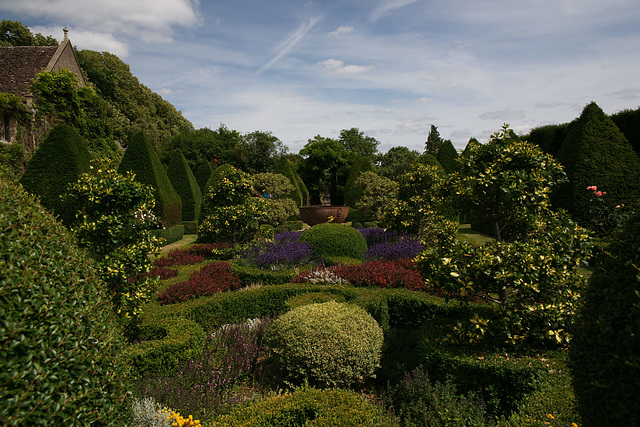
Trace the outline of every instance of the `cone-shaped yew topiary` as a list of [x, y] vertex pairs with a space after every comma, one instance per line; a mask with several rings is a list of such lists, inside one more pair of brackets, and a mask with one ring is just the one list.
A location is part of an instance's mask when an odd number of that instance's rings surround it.
[[129, 171], [134, 172], [136, 181], [151, 186], [154, 190], [154, 196], [156, 203], [154, 214], [161, 219], [166, 228], [181, 224], [182, 208], [182, 203], [180, 197], [172, 185], [170, 181], [165, 168], [162, 164], [157, 154], [143, 132], [139, 131], [131, 137], [118, 169], [119, 173], [124, 174]]
[[169, 164], [167, 170], [167, 174], [174, 188], [180, 197], [182, 202], [182, 221], [198, 221], [200, 214], [202, 199], [201, 191], [197, 181], [186, 159], [181, 151], [178, 149], [172, 152]]
[[78, 206], [73, 201], [61, 199], [61, 195], [65, 194], [69, 184], [75, 183], [82, 174], [89, 171], [90, 154], [84, 142], [78, 133], [71, 127], [67, 125], [58, 125], [50, 131], [47, 137], [37, 149], [29, 162], [20, 182], [27, 192], [37, 196], [44, 207], [59, 217], [65, 224], [69, 225], [74, 221]]

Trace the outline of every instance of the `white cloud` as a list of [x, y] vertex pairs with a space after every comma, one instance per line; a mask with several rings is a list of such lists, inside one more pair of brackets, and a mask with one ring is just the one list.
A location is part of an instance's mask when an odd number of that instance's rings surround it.
[[422, 97], [418, 99], [417, 102], [422, 103], [428, 103], [433, 101], [434, 99], [430, 97]]
[[4, 1], [2, 5], [3, 10], [15, 13], [21, 13], [28, 16], [45, 18], [60, 24], [98, 33], [111, 33], [118, 38], [120, 34], [137, 37], [147, 42], [164, 42], [171, 41], [174, 34], [173, 26], [191, 27], [199, 24], [201, 20], [198, 10], [200, 0], [81, 0], [21, 0], [19, 1]]
[[[129, 54], [129, 48], [127, 44], [116, 39], [112, 34], [96, 32], [84, 29], [77, 29], [71, 26], [69, 29], [69, 37], [74, 47], [81, 49], [94, 50], [100, 52], [106, 51], [114, 54], [122, 59], [126, 58]], [[30, 28], [33, 32], [51, 36], [61, 41], [63, 36], [61, 27], [41, 27], [35, 26]]]
[[329, 33], [328, 32], [328, 36], [336, 36], [353, 32], [355, 30], [353, 27], [349, 26], [341, 26], [336, 29], [336, 30]]
[[505, 110], [491, 111], [478, 115], [480, 119], [487, 120], [500, 120], [510, 122], [524, 119], [526, 115], [524, 111], [508, 109]]
[[374, 69], [375, 67], [371, 65], [364, 66], [360, 65], [347, 65], [342, 61], [331, 58], [317, 63], [325, 69], [335, 74], [348, 76], [349, 75], [355, 75], [365, 73]]

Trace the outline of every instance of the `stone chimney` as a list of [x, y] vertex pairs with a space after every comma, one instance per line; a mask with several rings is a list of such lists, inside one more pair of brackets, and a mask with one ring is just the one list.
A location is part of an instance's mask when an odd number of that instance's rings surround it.
[[69, 28], [65, 27], [63, 28], [64, 38], [63, 40], [68, 40], [68, 29]]

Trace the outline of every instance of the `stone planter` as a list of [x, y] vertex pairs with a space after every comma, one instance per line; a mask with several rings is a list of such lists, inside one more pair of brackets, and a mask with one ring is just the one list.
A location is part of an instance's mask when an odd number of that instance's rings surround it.
[[303, 221], [310, 226], [322, 223], [325, 223], [329, 221], [330, 217], [334, 217], [332, 222], [337, 223], [344, 223], [349, 211], [349, 206], [317, 205], [319, 206], [304, 206], [299, 208], [301, 216]]

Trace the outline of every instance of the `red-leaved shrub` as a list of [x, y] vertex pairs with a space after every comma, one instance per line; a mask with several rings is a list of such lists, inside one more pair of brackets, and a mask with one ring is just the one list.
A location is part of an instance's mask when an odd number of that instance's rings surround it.
[[188, 250], [193, 254], [205, 256], [205, 257], [219, 254], [227, 250], [233, 249], [233, 245], [231, 243], [223, 242], [218, 242], [214, 243], [208, 243], [198, 244], [191, 246]]
[[241, 282], [237, 275], [232, 271], [229, 263], [222, 261], [207, 264], [199, 270], [191, 274], [189, 281], [172, 284], [157, 297], [162, 305], [182, 302], [197, 297], [211, 295], [215, 293], [237, 289], [241, 286]]
[[178, 275], [178, 270], [168, 267], [154, 267], [149, 271], [149, 276], [154, 277], [159, 277], [160, 280], [163, 280], [175, 277]]
[[403, 288], [413, 290], [422, 290], [426, 288], [420, 274], [417, 270], [409, 268], [407, 261], [395, 262], [397, 261], [377, 260], [355, 265], [344, 265], [332, 267], [332, 271], [340, 277], [346, 280], [354, 286], [375, 286], [385, 288]]
[[152, 264], [156, 267], [166, 267], [178, 265], [190, 265], [199, 263], [205, 260], [204, 256], [202, 255], [195, 254], [188, 250], [179, 249], [172, 251], [167, 255], [162, 257], [157, 258]]

